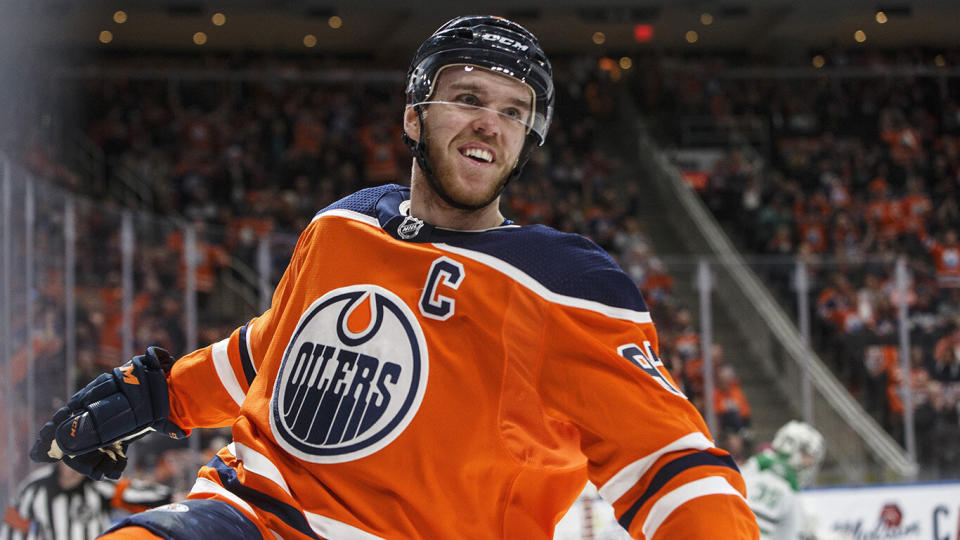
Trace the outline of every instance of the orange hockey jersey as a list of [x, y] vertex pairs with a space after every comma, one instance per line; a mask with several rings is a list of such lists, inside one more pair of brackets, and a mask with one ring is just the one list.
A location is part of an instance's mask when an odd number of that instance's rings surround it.
[[406, 215], [410, 191], [395, 185], [362, 190], [322, 211], [304, 231], [267, 312], [232, 333], [231, 337], [179, 359], [169, 376], [171, 419], [183, 428], [232, 426], [233, 441], [202, 469], [190, 498], [216, 498], [234, 505], [254, 520], [266, 537], [356, 539], [545, 539], [590, 479], [613, 506], [620, 522], [635, 538], [757, 538], [756, 523], [743, 498], [744, 484], [732, 459], [714, 445], [700, 416], [678, 389], [656, 355], [657, 335], [637, 287], [599, 247], [585, 239], [540, 226], [503, 226], [476, 232], [444, 230]]

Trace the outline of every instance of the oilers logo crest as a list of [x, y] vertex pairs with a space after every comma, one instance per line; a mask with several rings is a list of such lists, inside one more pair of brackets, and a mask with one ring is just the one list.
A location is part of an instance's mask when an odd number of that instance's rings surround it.
[[428, 356], [422, 331], [413, 313], [399, 297], [384, 288], [373, 285], [358, 285], [333, 290], [316, 300], [302, 315], [285, 351], [270, 405], [270, 422], [275, 438], [284, 449], [300, 459], [316, 463], [340, 463], [365, 457], [390, 444], [406, 427], [416, 414], [425, 393], [428, 376]]

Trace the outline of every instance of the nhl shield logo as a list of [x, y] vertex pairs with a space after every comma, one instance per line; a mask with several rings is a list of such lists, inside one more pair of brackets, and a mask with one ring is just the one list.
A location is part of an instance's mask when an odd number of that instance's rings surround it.
[[406, 216], [402, 222], [398, 227], [397, 231], [400, 238], [404, 240], [409, 240], [417, 236], [425, 223], [421, 220], [412, 216]]
[[417, 412], [424, 396], [428, 375], [428, 356], [422, 331], [413, 313], [400, 298], [386, 289], [373, 285], [359, 285], [333, 290], [317, 300], [303, 313], [286, 349], [270, 403], [270, 425], [277, 441], [287, 451], [301, 459], [317, 463], [340, 463], [365, 457], [387, 446], [405, 429]]

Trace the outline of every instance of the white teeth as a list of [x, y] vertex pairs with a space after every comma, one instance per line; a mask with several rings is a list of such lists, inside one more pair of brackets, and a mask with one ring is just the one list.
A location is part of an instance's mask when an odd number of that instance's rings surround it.
[[473, 157], [481, 160], [485, 162], [492, 162], [493, 156], [491, 152], [478, 148], [471, 147], [466, 149], [462, 154], [468, 157]]

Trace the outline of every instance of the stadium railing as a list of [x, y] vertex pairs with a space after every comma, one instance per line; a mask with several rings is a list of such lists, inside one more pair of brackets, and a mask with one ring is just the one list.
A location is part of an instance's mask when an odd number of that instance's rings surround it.
[[[911, 478], [917, 474], [915, 459], [884, 430], [847, 391], [804, 338], [797, 326], [777, 303], [767, 287], [745, 261], [698, 197], [670, 163], [665, 155], [657, 150], [649, 136], [641, 136], [639, 143], [641, 156], [651, 165], [653, 176], [661, 192], [669, 194], [684, 211], [671, 213], [679, 232], [716, 262], [715, 287], [719, 298], [730, 306], [729, 311], [738, 315], [735, 320], [745, 334], [757, 336], [749, 345], [759, 357], [769, 359], [765, 367], [783, 393], [790, 398], [797, 413], [812, 416], [819, 429], [830, 434], [829, 446], [844, 469], [849, 480]], [[871, 458], [876, 459], [884, 468], [879, 477], [863, 466]], [[797, 382], [806, 380], [805, 373], [813, 387], [804, 392], [804, 383], [798, 386]]]

